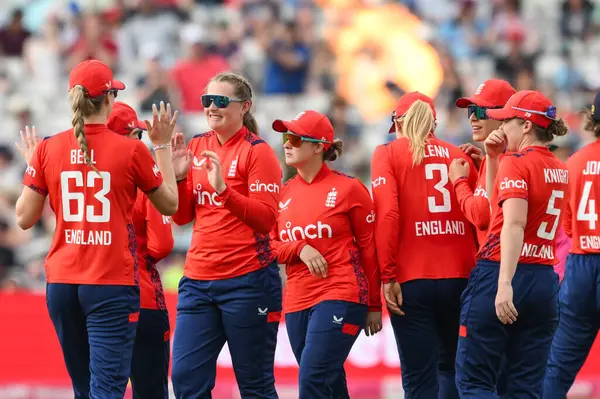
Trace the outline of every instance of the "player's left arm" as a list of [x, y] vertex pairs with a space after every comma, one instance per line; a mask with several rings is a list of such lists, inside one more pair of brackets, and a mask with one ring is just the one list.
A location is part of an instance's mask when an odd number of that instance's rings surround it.
[[[569, 179], [569, 183], [565, 190], [563, 207], [562, 211], [563, 215], [562, 224], [563, 230], [568, 237], [572, 238], [573, 213], [571, 205], [571, 196], [573, 196], [574, 201], [577, 197], [574, 192], [571, 192], [572, 188], [575, 189], [575, 184], [571, 180], [574, 175], [570, 166], [568, 169]], [[567, 167], [569, 165], [567, 162]]]
[[349, 205], [349, 215], [355, 240], [360, 252], [360, 260], [369, 285], [369, 311], [381, 312], [381, 282], [379, 269], [377, 259], [374, 235], [375, 217], [373, 202], [367, 189], [359, 180], [353, 180], [351, 189], [347, 200]]
[[174, 244], [174, 240], [172, 232], [171, 218], [167, 216], [163, 216], [152, 204], [145, 196], [144, 200], [146, 203], [146, 223], [147, 239], [148, 255], [150, 256], [157, 262], [168, 256], [172, 251]]
[[45, 141], [41, 141], [37, 146], [25, 173], [23, 180], [23, 189], [21, 194], [18, 199], [15, 207], [17, 223], [21, 229], [26, 230], [34, 226], [41, 218], [44, 206], [45, 199], [48, 194], [48, 187], [46, 182], [41, 158], [44, 156], [46, 146]]
[[219, 196], [223, 201], [225, 207], [255, 231], [262, 234], [269, 234], [276, 223], [277, 217], [277, 208], [282, 178], [281, 167], [274, 151], [267, 143], [263, 142], [253, 146], [250, 152], [248, 162], [248, 197], [227, 187]]

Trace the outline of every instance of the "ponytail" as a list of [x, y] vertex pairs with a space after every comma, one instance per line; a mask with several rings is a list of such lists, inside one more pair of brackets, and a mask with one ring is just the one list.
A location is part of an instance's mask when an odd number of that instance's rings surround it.
[[430, 106], [426, 103], [420, 100], [416, 100], [401, 119], [402, 125], [400, 130], [402, 135], [408, 138], [409, 142], [409, 149], [412, 155], [413, 166], [420, 164], [424, 159], [427, 137], [435, 128], [435, 120]]
[[252, 115], [250, 110], [247, 110], [249, 111], [245, 113], [243, 117], [243, 124], [248, 130], [257, 135], [259, 135], [259, 131], [258, 124], [254, 116]]
[[70, 92], [70, 97], [72, 108], [72, 123], [74, 135], [84, 156], [84, 160], [86, 164], [97, 172], [98, 171], [89, 154], [89, 150], [84, 128], [85, 123], [83, 118], [99, 111], [105, 97], [103, 96], [96, 98], [89, 98], [86, 93], [85, 89], [80, 85], [75, 85]]
[[334, 140], [332, 144], [327, 150], [323, 152], [323, 160], [326, 161], [332, 162], [339, 158], [340, 158], [343, 153], [343, 143], [341, 139], [334, 139]]

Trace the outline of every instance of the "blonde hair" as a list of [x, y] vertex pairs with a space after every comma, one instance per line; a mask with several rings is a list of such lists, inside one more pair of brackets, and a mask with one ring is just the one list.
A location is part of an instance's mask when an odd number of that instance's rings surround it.
[[103, 96], [92, 98], [88, 96], [84, 87], [80, 85], [76, 85], [71, 90], [69, 94], [72, 107], [72, 123], [74, 135], [84, 156], [85, 163], [96, 171], [98, 171], [89, 154], [89, 150], [84, 128], [84, 117], [90, 116], [99, 112], [106, 96]]
[[584, 120], [584, 124], [583, 129], [590, 132], [594, 133], [595, 137], [600, 137], [600, 122], [599, 122], [595, 120], [593, 115], [591, 109], [586, 109], [582, 112], [583, 114]]
[[[252, 101], [253, 90], [249, 82], [245, 78], [240, 75], [229, 72], [224, 72], [218, 74], [210, 80], [216, 82], [227, 82], [233, 86], [235, 95], [238, 99]], [[250, 110], [243, 115], [243, 125], [250, 131], [258, 135], [259, 134], [257, 122]]]
[[427, 137], [435, 128], [435, 119], [430, 105], [420, 100], [416, 100], [410, 107], [404, 116], [399, 119], [401, 123], [400, 131], [402, 135], [408, 138], [409, 142], [409, 149], [412, 155], [413, 167], [419, 164], [424, 160], [425, 148]]
[[332, 162], [339, 158], [340, 158], [343, 153], [343, 143], [341, 139], [334, 139], [331, 146], [325, 151], [323, 153], [323, 160], [326, 161]]

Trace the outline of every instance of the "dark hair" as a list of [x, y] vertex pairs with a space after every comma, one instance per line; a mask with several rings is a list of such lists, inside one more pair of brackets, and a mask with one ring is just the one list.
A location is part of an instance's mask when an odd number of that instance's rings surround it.
[[72, 123], [74, 135], [84, 156], [85, 163], [96, 171], [98, 170], [90, 158], [88, 145], [84, 129], [84, 117], [90, 116], [99, 112], [106, 96], [104, 95], [96, 97], [89, 97], [85, 88], [80, 85], [76, 85], [71, 90], [69, 94], [71, 100], [72, 110]]
[[550, 125], [546, 128], [541, 127], [535, 124], [532, 124], [533, 126], [535, 136], [542, 142], [551, 142], [555, 137], [560, 136], [565, 136], [568, 132], [568, 128], [563, 119], [560, 119], [551, 121]]
[[584, 120], [584, 127], [583, 127], [585, 131], [589, 131], [594, 133], [595, 137], [600, 137], [600, 121], [596, 121], [594, 118], [590, 109], [586, 109], [582, 111], [582, 112]]
[[343, 143], [341, 139], [334, 139], [333, 143], [332, 144], [327, 150], [323, 152], [323, 161], [327, 161], [332, 162], [339, 158], [343, 153]]
[[[229, 72], [224, 72], [216, 75], [211, 81], [218, 82], [226, 82], [230, 84], [234, 87], [234, 92], [236, 97], [243, 100], [247, 100], [252, 102], [252, 95], [253, 91], [249, 82], [242, 76]], [[259, 133], [257, 122], [250, 110], [243, 115], [243, 125], [250, 131], [258, 135]]]

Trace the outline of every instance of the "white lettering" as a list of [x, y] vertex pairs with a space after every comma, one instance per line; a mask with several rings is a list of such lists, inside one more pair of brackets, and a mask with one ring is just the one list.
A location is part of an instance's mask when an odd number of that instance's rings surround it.
[[173, 219], [169, 216], [161, 215], [162, 216], [162, 220], [163, 224], [171, 224], [172, 220]]
[[250, 187], [250, 191], [253, 192], [264, 192], [275, 193], [279, 193], [279, 187], [276, 183], [272, 183], [266, 184], [267, 183], [262, 183], [258, 180], [256, 180], [255, 183], [251, 184]]
[[219, 207], [224, 206], [222, 202], [218, 201], [218, 194], [215, 192], [211, 193], [207, 191], [202, 191], [202, 184], [197, 184], [196, 189], [192, 191], [196, 197], [197, 195], [197, 203], [200, 205], [210, 205]]
[[424, 158], [434, 157], [443, 158], [450, 158], [449, 149], [447, 148], [435, 145], [427, 145], [425, 149], [425, 153]]
[[373, 211], [372, 210], [368, 216], [367, 214], [366, 221], [368, 223], [374, 223], [375, 221], [375, 212]]
[[84, 245], [98, 245], [107, 246], [112, 244], [112, 233], [109, 231], [100, 230], [100, 231], [86, 231], [79, 229], [65, 229], [65, 241], [67, 244]]
[[581, 249], [591, 249], [596, 250], [600, 249], [600, 236], [581, 236], [579, 237], [580, 241], [580, 245]]
[[37, 172], [36, 171], [32, 166], [28, 165], [26, 169], [26, 174], [29, 174], [30, 176], [35, 177]]
[[546, 183], [559, 183], [568, 184], [568, 171], [563, 169], [544, 169], [545, 184]]
[[474, 196], [478, 196], [488, 198], [487, 193], [487, 192], [483, 187], [479, 185], [475, 190], [474, 192]]
[[598, 161], [588, 161], [586, 165], [586, 169], [583, 171], [583, 175], [600, 175], [600, 162]]
[[509, 180], [506, 176], [503, 181], [500, 184], [500, 190], [504, 190], [514, 188], [528, 190], [528, 188], [527, 183], [523, 180]]
[[381, 185], [385, 185], [386, 183], [386, 179], [383, 177], [381, 176], [376, 179], [372, 181], [372, 187], [375, 188]]
[[521, 256], [526, 257], [531, 257], [552, 260], [554, 259], [554, 255], [552, 245], [545, 245], [539, 246], [534, 244], [524, 243], [522, 249]]
[[460, 221], [439, 221], [423, 221], [415, 223], [415, 230], [416, 236], [446, 235], [465, 235], [465, 227], [464, 222]]
[[[85, 157], [83, 153], [80, 149], [73, 149], [70, 153], [70, 163], [73, 164], [85, 164]], [[92, 164], [96, 164], [94, 151], [93, 149], [89, 151], [91, 162]]]
[[332, 229], [330, 225], [318, 221], [317, 224], [310, 224], [304, 227], [298, 226], [292, 226], [291, 222], [288, 221], [285, 225], [285, 229], [282, 229], [279, 233], [279, 239], [283, 242], [297, 241], [307, 239], [328, 238], [332, 238]]

